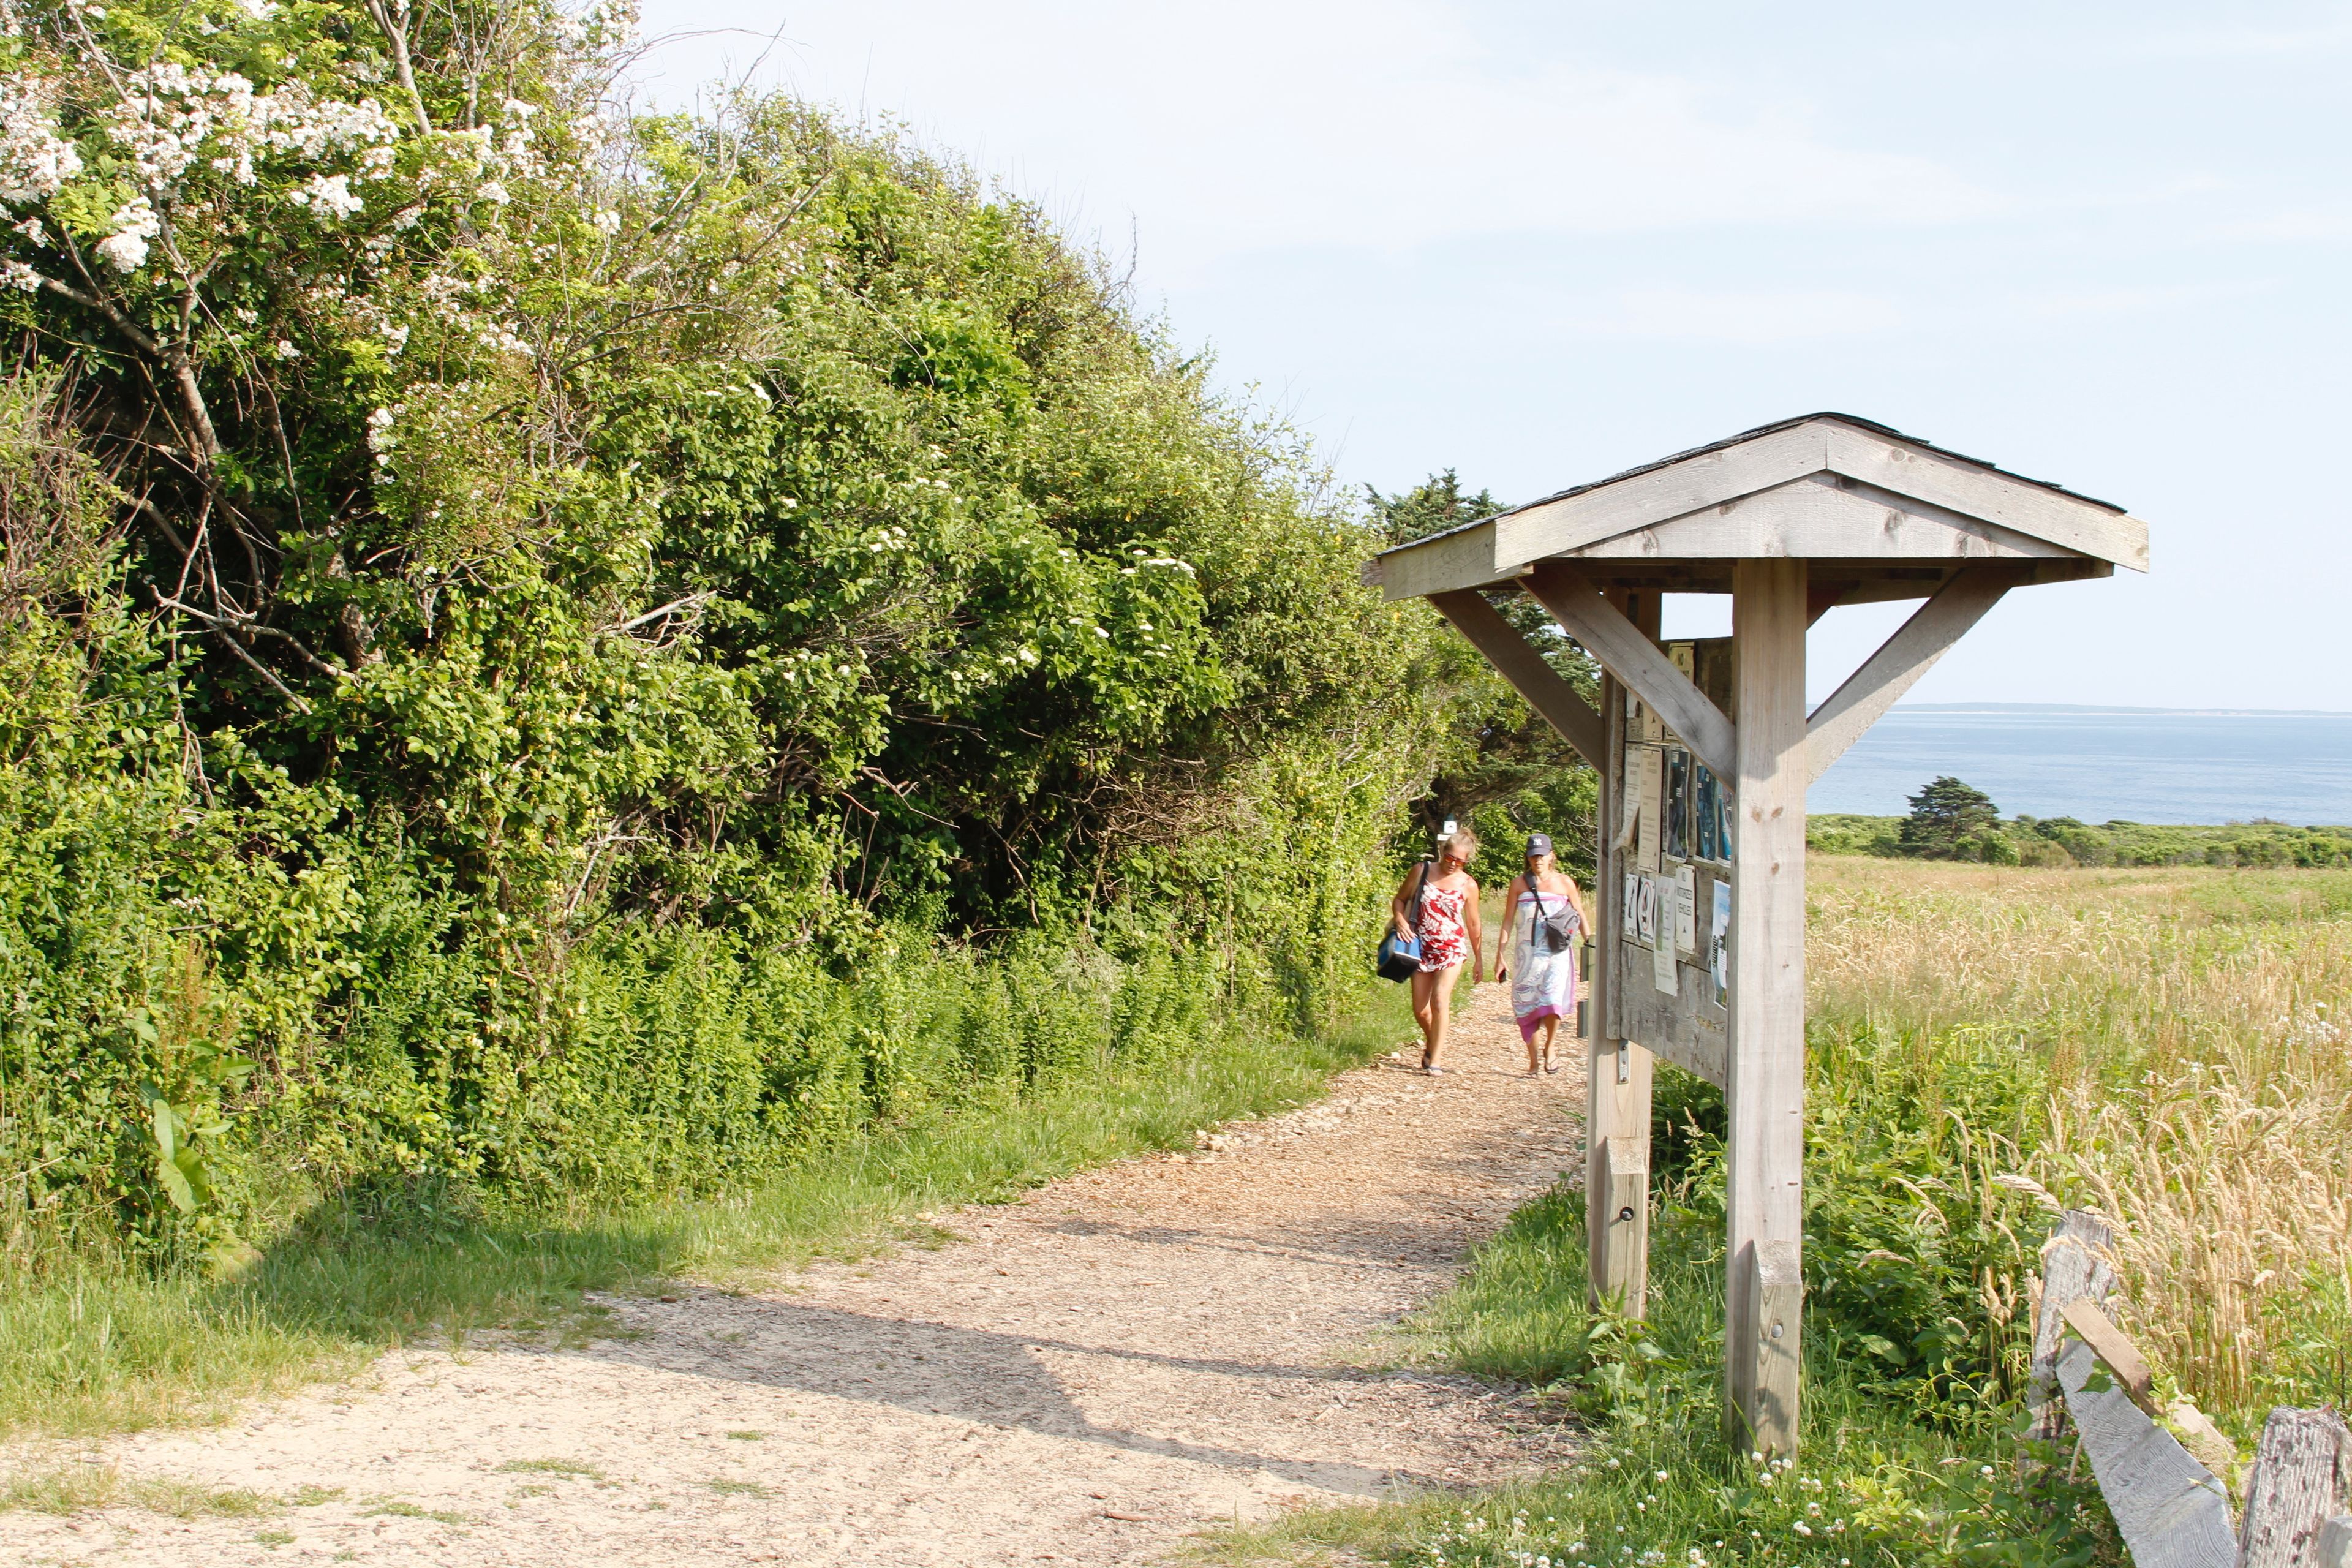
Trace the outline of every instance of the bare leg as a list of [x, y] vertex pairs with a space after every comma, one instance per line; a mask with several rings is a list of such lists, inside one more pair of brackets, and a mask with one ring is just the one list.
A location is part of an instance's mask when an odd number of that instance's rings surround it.
[[[1542, 1070], [1549, 1072], [1557, 1070], [1552, 1060], [1553, 1045], [1559, 1021], [1558, 1015], [1542, 1019], [1540, 1034], [1540, 1052]], [[1531, 1058], [1536, 1055], [1534, 1042], [1530, 1043]]]
[[1462, 965], [1454, 963], [1430, 974], [1416, 977], [1416, 981], [1428, 980], [1431, 984], [1427, 1013], [1423, 1020], [1426, 1042], [1423, 1066], [1430, 1070], [1441, 1070], [1443, 1052], [1447, 1042], [1450, 1026], [1451, 999]]
[[1542, 1062], [1539, 1053], [1539, 1037], [1538, 1034], [1531, 1033], [1525, 1036], [1525, 1043], [1528, 1058], [1527, 1075], [1532, 1077], [1537, 1076], [1541, 1072]]
[[1410, 982], [1412, 1012], [1425, 1041], [1421, 1064], [1425, 1068], [1432, 1063], [1436, 1026], [1433, 1016], [1442, 1010], [1433, 1005], [1439, 976], [1438, 972], [1416, 972]]

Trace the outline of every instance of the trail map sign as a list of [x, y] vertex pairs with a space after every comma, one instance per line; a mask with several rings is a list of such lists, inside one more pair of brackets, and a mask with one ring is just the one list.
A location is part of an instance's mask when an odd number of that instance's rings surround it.
[[[1593, 1291], [1639, 1314], [1645, 1295], [1651, 1064], [1659, 1056], [1724, 1088], [1729, 1114], [1726, 1434], [1738, 1446], [1793, 1455], [1799, 1426], [1803, 1115], [1805, 789], [2011, 588], [2147, 570], [2147, 527], [2116, 506], [2010, 473], [1852, 416], [1822, 413], [1771, 425], [1382, 552], [1366, 570], [1390, 600], [1426, 596], [1601, 775], [1587, 1131], [1589, 1253]], [[1805, 631], [1837, 605], [1906, 599], [1925, 604], [1816, 710], [1805, 712]], [[1495, 609], [1487, 595], [1531, 595], [1604, 671], [1600, 710], [1592, 709]], [[1731, 595], [1732, 637], [1661, 644], [1659, 598], [1668, 592]]]

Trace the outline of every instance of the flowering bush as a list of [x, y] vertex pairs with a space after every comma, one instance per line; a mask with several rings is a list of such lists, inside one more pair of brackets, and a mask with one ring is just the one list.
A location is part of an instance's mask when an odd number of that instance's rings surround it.
[[[1039, 928], [1108, 963], [1198, 952], [1193, 984], [1306, 1024], [1328, 1014], [1354, 970], [1382, 839], [1430, 770], [1437, 722], [1395, 679], [1432, 647], [1427, 618], [1384, 609], [1353, 580], [1366, 542], [1286, 432], [1211, 395], [1202, 369], [1136, 319], [1096, 260], [968, 175], [782, 100], [741, 100], [710, 119], [630, 119], [610, 101], [614, 27], [532, 0], [44, 3], [0, 37], [0, 308], [17, 330], [18, 457], [83, 461], [98, 495], [74, 586], [45, 585], [10, 634], [56, 699], [7, 761], [12, 837], [0, 863], [0, 985], [26, 1001], [0, 1024], [29, 1110], [0, 1129], [31, 1207], [170, 1237], [189, 1230], [156, 1144], [210, 1162], [198, 1210], [258, 1224], [271, 1186], [427, 1173], [530, 1194], [718, 1183], [866, 1117], [902, 1114], [892, 1031], [795, 1004], [929, 933], [989, 941]], [[1198, 1041], [1160, 980], [1118, 1003]], [[208, 1050], [254, 1068], [206, 1088], [181, 1069]], [[11, 559], [38, 531], [34, 509], [9, 517]], [[1070, 1037], [1162, 1048], [1110, 1025]], [[164, 1009], [174, 974], [205, 1000]], [[1061, 1057], [1013, 1051], [1017, 1079]], [[148, 1089], [191, 1114], [158, 1121]]]

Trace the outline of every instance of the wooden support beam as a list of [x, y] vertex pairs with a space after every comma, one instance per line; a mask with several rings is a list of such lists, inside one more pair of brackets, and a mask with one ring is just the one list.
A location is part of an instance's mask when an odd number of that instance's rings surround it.
[[[1586, 1158], [1588, 1296], [1596, 1304], [1619, 1289], [1631, 1303], [1646, 1303], [1646, 1173], [1654, 1064], [1652, 1053], [1637, 1041], [1623, 1037], [1619, 984], [1621, 881], [1633, 856], [1624, 839], [1629, 813], [1623, 763], [1626, 721], [1625, 687], [1604, 672], [1602, 693], [1607, 762], [1602, 765], [1596, 881], [1589, 905], [1595, 918], [1594, 962], [1591, 974], [1590, 1027], [1583, 1040], [1587, 1055]], [[1659, 626], [1659, 597], [1655, 593], [1618, 594], [1611, 606], [1654, 645]], [[1609, 1217], [1630, 1204], [1643, 1217], [1643, 1248], [1633, 1254], [1612, 1244]], [[1644, 1177], [1636, 1182], [1631, 1155], [1640, 1152]], [[1605, 1201], [1613, 1189], [1620, 1194], [1616, 1210]]]
[[1798, 1443], [1800, 1346], [1786, 1315], [1780, 1341], [1770, 1340], [1768, 1310], [1787, 1311], [1782, 1278], [1801, 1261], [1805, 1026], [1805, 721], [1803, 706], [1807, 567], [1801, 560], [1761, 559], [1737, 563], [1734, 593], [1737, 732], [1728, 1038], [1727, 1427], [1742, 1448], [1793, 1456]]
[[2307, 1568], [2316, 1556], [2321, 1532], [2331, 1519], [2345, 1512], [2352, 1489], [2352, 1432], [2335, 1411], [2279, 1408], [2269, 1414], [2259, 1445], [2250, 1481], [2240, 1540], [2239, 1568]]
[[1646, 1136], [1638, 1141], [1620, 1135], [1601, 1141], [1602, 1185], [1593, 1190], [1589, 1200], [1599, 1206], [1601, 1216], [1597, 1233], [1601, 1242], [1593, 1270], [1593, 1287], [1601, 1299], [1633, 1319], [1645, 1316], [1648, 1208], [1648, 1151]]
[[1807, 727], [1806, 764], [1809, 783], [1816, 780], [2002, 597], [2016, 580], [2011, 571], [1996, 565], [1964, 568], [1916, 613], [1810, 717]]
[[1795, 1240], [1769, 1239], [1757, 1241], [1746, 1253], [1750, 1265], [1746, 1283], [1751, 1339], [1746, 1355], [1735, 1358], [1734, 1365], [1743, 1373], [1737, 1443], [1743, 1451], [1785, 1456], [1795, 1453], [1801, 1398], [1801, 1367], [1802, 1286], [1801, 1245]]
[[1856, 581], [1817, 579], [1809, 582], [1808, 592], [1807, 624], [1809, 627], [1817, 623], [1827, 611], [1838, 605], [1860, 584]]
[[1601, 718], [1480, 593], [1469, 590], [1429, 595], [1428, 599], [1532, 707], [1596, 769], [1605, 767], [1605, 734]]
[[[1589, 578], [1558, 561], [1540, 563], [1524, 581], [1529, 592], [1592, 657], [1657, 713], [1691, 751], [1722, 780], [1734, 777], [1733, 724], [1680, 669], [1676, 668], [1662, 648], [1598, 592]], [[1801, 595], [1802, 563], [1795, 563]]]

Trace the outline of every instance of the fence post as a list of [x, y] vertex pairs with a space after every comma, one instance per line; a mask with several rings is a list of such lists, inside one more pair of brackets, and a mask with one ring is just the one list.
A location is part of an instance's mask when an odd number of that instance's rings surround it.
[[2330, 1410], [2302, 1410], [2279, 1406], [2271, 1413], [2263, 1429], [2252, 1471], [2240, 1539], [2239, 1568], [2315, 1568], [2322, 1561], [2323, 1539], [2352, 1495], [2352, 1434], [2340, 1415]]

